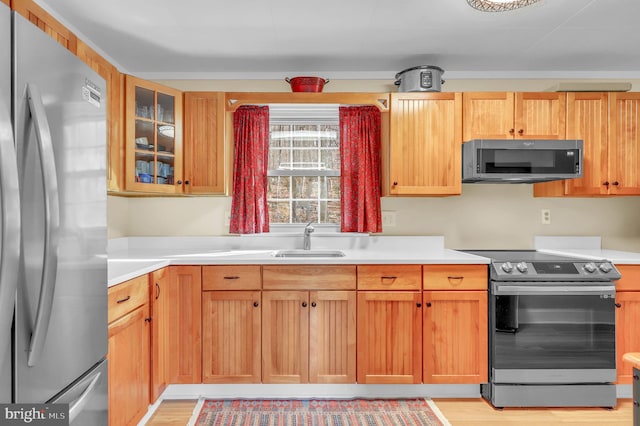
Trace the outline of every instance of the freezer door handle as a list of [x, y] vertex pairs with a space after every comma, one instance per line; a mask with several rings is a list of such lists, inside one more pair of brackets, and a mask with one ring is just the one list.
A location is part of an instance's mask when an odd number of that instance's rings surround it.
[[39, 298], [35, 322], [29, 348], [27, 364], [31, 367], [37, 364], [42, 354], [49, 326], [53, 302], [57, 272], [60, 219], [57, 176], [51, 133], [43, 102], [38, 87], [33, 84], [27, 84], [27, 91], [28, 103], [36, 136], [37, 144], [40, 155], [40, 164], [42, 171], [44, 194], [45, 236], [45, 246]]
[[103, 372], [97, 372], [95, 376], [91, 381], [87, 387], [83, 392], [74, 402], [69, 405], [69, 424], [73, 423], [75, 419], [84, 409], [101, 380]]
[[[18, 266], [20, 255], [21, 220], [17, 160], [17, 156], [12, 131], [12, 126], [8, 122], [0, 128], [0, 205], [3, 209], [0, 213], [0, 249], [0, 343], [11, 342], [11, 329], [18, 278]], [[11, 353], [7, 350], [0, 350], [0, 366], [4, 365], [5, 357]], [[8, 120], [11, 114], [9, 110], [1, 110], [0, 115]], [[0, 104], [0, 108], [4, 109], [4, 104]]]

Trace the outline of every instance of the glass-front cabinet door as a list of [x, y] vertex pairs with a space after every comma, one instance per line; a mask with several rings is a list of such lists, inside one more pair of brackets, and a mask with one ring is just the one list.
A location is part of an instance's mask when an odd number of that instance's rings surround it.
[[182, 192], [182, 93], [177, 90], [127, 75], [126, 106], [126, 172], [125, 185], [127, 191], [145, 192], [176, 193]]

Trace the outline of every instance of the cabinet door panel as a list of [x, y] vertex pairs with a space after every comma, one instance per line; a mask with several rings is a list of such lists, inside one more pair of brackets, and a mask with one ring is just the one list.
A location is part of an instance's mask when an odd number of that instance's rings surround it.
[[515, 113], [514, 118], [515, 138], [528, 139], [565, 139], [566, 131], [566, 93], [548, 92], [539, 93], [535, 92], [519, 92], [515, 94]]
[[150, 394], [150, 402], [154, 403], [166, 387], [167, 383], [166, 352], [167, 354], [167, 328], [166, 307], [168, 302], [167, 297], [167, 287], [169, 280], [169, 268], [164, 268], [151, 274], [151, 280], [150, 284], [151, 316], [152, 320], [151, 327], [151, 371]]
[[459, 195], [461, 191], [461, 161], [462, 97], [460, 93], [398, 94], [393, 93], [391, 97], [391, 119], [389, 181], [390, 195]]
[[203, 295], [203, 383], [260, 383], [261, 379], [260, 359], [261, 355], [261, 324], [260, 291], [205, 291]]
[[514, 94], [509, 92], [468, 92], [463, 94], [463, 141], [468, 141], [474, 139], [512, 139], [515, 133], [514, 122]]
[[224, 180], [225, 174], [224, 129], [225, 112], [224, 103], [225, 98], [223, 92], [186, 92], [185, 96], [184, 109], [184, 125], [185, 149], [184, 162], [185, 192], [196, 194], [223, 194], [225, 190]]
[[308, 383], [309, 326], [309, 296], [307, 291], [263, 291], [263, 331], [262, 335], [263, 361], [263, 383]]
[[640, 93], [616, 93], [610, 93], [609, 173], [610, 181], [610, 193], [616, 195], [640, 195]]
[[633, 383], [632, 370], [631, 364], [623, 359], [624, 354], [630, 352], [640, 352], [640, 329], [637, 324], [640, 324], [640, 292], [625, 292], [616, 292], [616, 303], [620, 305], [616, 310], [616, 348], [618, 384], [629, 384]]
[[487, 317], [487, 291], [424, 291], [424, 370], [423, 375], [425, 383], [480, 383], [487, 382], [488, 376], [488, 340]]
[[355, 383], [356, 379], [356, 296], [355, 291], [314, 291], [310, 293], [309, 349], [310, 356], [309, 363], [309, 383]]
[[167, 297], [169, 301], [167, 305], [167, 320], [169, 324], [167, 338], [168, 345], [167, 376], [168, 383], [201, 383], [201, 266], [170, 266], [170, 280], [167, 291]]
[[396, 383], [413, 384], [421, 382], [422, 370], [422, 296], [420, 292], [397, 292], [367, 291], [358, 293], [357, 330], [357, 375], [358, 383], [374, 383], [385, 384]]
[[149, 328], [146, 319], [149, 313], [147, 303], [111, 323], [108, 330], [108, 358], [109, 406], [118, 408], [109, 410], [109, 425], [137, 424], [147, 411], [149, 400]]

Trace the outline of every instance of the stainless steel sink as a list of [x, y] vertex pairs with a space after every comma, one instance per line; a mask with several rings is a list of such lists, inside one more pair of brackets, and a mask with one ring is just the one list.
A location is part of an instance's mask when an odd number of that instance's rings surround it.
[[304, 250], [301, 249], [297, 250], [282, 250], [278, 251], [273, 255], [276, 257], [304, 257], [302, 258], [311, 257], [327, 257], [331, 258], [336, 257], [344, 257], [345, 253], [341, 251], [337, 250]]

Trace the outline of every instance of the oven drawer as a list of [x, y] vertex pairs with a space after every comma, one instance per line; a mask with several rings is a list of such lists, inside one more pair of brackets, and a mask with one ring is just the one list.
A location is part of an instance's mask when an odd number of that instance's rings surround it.
[[487, 290], [488, 286], [488, 265], [451, 264], [445, 265], [424, 265], [423, 270], [423, 284], [425, 290]]

